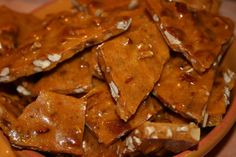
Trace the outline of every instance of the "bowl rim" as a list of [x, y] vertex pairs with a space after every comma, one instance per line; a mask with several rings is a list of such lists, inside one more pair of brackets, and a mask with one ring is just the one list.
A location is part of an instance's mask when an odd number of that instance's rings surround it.
[[229, 109], [228, 110], [220, 124], [221, 125], [216, 126], [202, 139], [199, 142], [196, 150], [187, 150], [176, 155], [173, 157], [198, 157], [206, 155], [211, 150], [220, 142], [229, 131], [232, 127], [236, 121], [236, 96], [235, 94], [233, 99], [234, 99], [230, 105]]

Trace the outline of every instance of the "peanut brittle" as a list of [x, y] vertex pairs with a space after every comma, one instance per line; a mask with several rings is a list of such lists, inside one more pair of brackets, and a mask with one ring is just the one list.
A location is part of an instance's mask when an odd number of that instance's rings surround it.
[[153, 90], [153, 94], [159, 98], [163, 103], [166, 106], [175, 112], [180, 114], [185, 117], [193, 119], [197, 122], [201, 122], [206, 109], [206, 103], [207, 103], [214, 80], [215, 71], [212, 69], [203, 74], [198, 74], [189, 64], [189, 63], [182, 58], [178, 57], [175, 57], [170, 59], [168, 63], [165, 66], [160, 80]]
[[40, 22], [40, 20], [33, 16], [28, 14], [18, 13], [11, 10], [6, 7], [2, 6], [0, 6], [0, 16], [1, 14], [0, 23], [0, 55], [4, 54], [5, 53], [11, 53], [7, 51], [9, 51], [17, 47], [30, 32], [35, 29]]
[[[130, 29], [135, 29], [138, 27], [136, 26], [142, 25], [144, 21], [139, 19], [145, 19], [146, 17], [146, 13], [145, 13], [143, 8], [141, 9], [130, 10], [119, 12], [119, 15], [124, 16], [128, 16], [132, 18], [132, 24]], [[97, 78], [104, 80], [104, 78], [100, 67], [98, 63], [96, 49], [98, 48], [94, 47], [91, 52], [86, 54], [84, 57], [85, 60], [90, 63], [92, 67], [93, 75], [94, 76]], [[109, 13], [109, 17], [110, 15], [111, 17], [113, 13], [115, 16], [115, 13], [113, 12], [109, 12]], [[104, 15], [104, 16], [108, 16], [108, 15]]]
[[146, 121], [150, 119], [156, 114], [157, 114], [163, 110], [163, 108], [159, 102], [154, 98], [151, 96], [148, 97], [148, 98], [143, 101], [136, 112], [136, 114], [126, 123], [129, 123], [132, 129], [133, 129], [139, 126], [145, 122]]
[[85, 118], [86, 103], [83, 99], [79, 99], [50, 92], [41, 92], [39, 96], [36, 101], [28, 105], [23, 112], [18, 118], [15, 117], [2, 107], [1, 108], [0, 122], [0, 126], [3, 130], [5, 134], [9, 137], [10, 141], [14, 145], [18, 147], [24, 147], [44, 151], [66, 153], [76, 154], [77, 155], [82, 154], [82, 143]]
[[125, 154], [131, 154], [137, 152], [141, 152], [145, 154], [147, 154], [164, 148], [164, 149], [177, 153], [192, 147], [197, 144], [200, 139], [200, 128], [193, 124], [181, 124], [163, 123], [159, 123], [145, 122], [145, 123], [136, 129], [126, 138], [124, 142], [125, 148], [123, 152]]
[[16, 38], [15, 38], [17, 35], [17, 27], [15, 25], [9, 24], [7, 25], [0, 25], [0, 47], [1, 45], [0, 50], [0, 55], [3, 55], [7, 51], [15, 48], [16, 46]]
[[167, 119], [171, 122], [169, 123], [180, 124], [187, 124], [190, 122], [188, 120], [184, 118], [180, 115], [173, 112], [172, 112], [168, 111], [170, 112], [165, 112], [166, 119]]
[[16, 157], [14, 152], [13, 151], [9, 142], [3, 134], [1, 130], [0, 132], [0, 144], [1, 150], [0, 148], [0, 153], [2, 157]]
[[230, 92], [232, 89], [232, 85], [230, 84], [234, 84], [235, 76], [235, 75], [232, 71], [228, 70], [224, 72], [218, 72], [218, 74], [214, 82], [213, 88], [208, 101], [207, 104], [207, 108], [206, 113], [203, 120], [202, 125], [203, 127], [210, 126], [214, 126], [219, 125], [223, 118], [223, 116], [226, 112], [226, 108], [229, 103], [230, 96]]
[[152, 156], [161, 157], [169, 156], [173, 156], [173, 152], [172, 154], [170, 154], [171, 152], [163, 148], [164, 149], [161, 149], [155, 152], [151, 153]]
[[85, 96], [87, 100], [86, 124], [95, 134], [99, 143], [103, 143], [107, 145], [111, 143], [116, 139], [117, 139], [122, 136], [128, 131], [130, 130], [130, 125], [124, 122], [118, 117], [116, 113], [115, 108], [116, 107], [109, 92], [109, 90], [105, 84], [96, 87], [92, 90]]
[[0, 91], [0, 104], [6, 108], [6, 110], [15, 116], [19, 116], [22, 112], [25, 106], [25, 104], [24, 100], [20, 99], [21, 98], [16, 95], [10, 94], [9, 94], [2, 91]]
[[152, 22], [151, 22], [145, 16], [139, 21], [143, 21], [141, 25], [131, 28], [129, 32], [125, 33], [125, 34], [103, 44], [98, 47], [98, 61], [101, 67], [101, 69], [110, 87], [111, 93], [113, 97], [117, 103], [117, 111], [119, 115], [123, 120], [127, 121], [136, 111], [140, 103], [145, 99], [156, 83], [159, 79], [162, 68], [165, 63], [169, 57], [169, 51], [161, 35]]
[[[41, 11], [35, 14], [45, 16], [44, 20], [40, 20], [28, 14], [17, 13], [6, 8], [0, 6], [0, 144], [6, 144], [1, 135], [1, 130], [8, 140], [17, 156], [24, 156], [26, 149], [36, 150], [45, 155], [63, 157], [68, 156], [99, 157], [172, 156], [185, 150], [194, 151], [201, 138], [205, 138], [205, 128], [218, 125], [222, 120], [230, 102], [230, 92], [233, 88], [236, 75], [225, 67], [220, 65], [223, 56], [232, 42], [234, 25], [230, 19], [220, 16], [219, 11], [220, 0], [72, 0], [68, 2], [59, 1], [55, 4], [62, 4], [68, 11], [59, 12], [57, 8], [49, 8], [51, 15]], [[169, 48], [173, 51], [170, 57]], [[11, 152], [7, 146], [6, 151]], [[66, 8], [67, 5], [73, 8]]]
[[221, 0], [175, 0], [173, 1], [185, 3], [187, 6], [193, 8], [191, 9], [203, 10], [213, 13], [217, 13], [219, 12], [219, 8], [221, 3]]
[[202, 126], [204, 127], [209, 126], [213, 126], [217, 125], [222, 121], [223, 115], [226, 111], [226, 107], [224, 93], [225, 84], [223, 79], [221, 78], [216, 78], [216, 80], [215, 80], [211, 94], [207, 103], [207, 108], [206, 113], [204, 116], [203, 122]]
[[148, 4], [148, 10], [152, 16], [154, 21], [157, 23], [161, 32], [169, 46], [175, 51], [181, 52], [189, 61], [193, 65], [194, 69], [200, 72], [203, 72], [211, 67], [213, 63], [220, 59], [227, 49], [232, 40], [233, 34], [234, 24], [230, 19], [216, 15], [211, 14], [204, 11], [193, 11], [189, 10], [185, 4], [176, 2], [172, 2], [163, 0], [146, 0]]
[[116, 144], [111, 145], [108, 147], [107, 147], [103, 144], [99, 143], [97, 139], [92, 134], [89, 130], [85, 128], [83, 144], [83, 148], [84, 154], [83, 152], [83, 157], [115, 157], [119, 155], [116, 155]]
[[91, 72], [92, 70], [92, 75], [95, 76], [95, 77], [103, 80], [104, 79], [100, 68], [98, 64], [96, 49], [96, 47], [93, 47], [95, 48], [91, 48], [93, 49], [89, 51], [91, 52], [86, 53], [83, 55], [83, 59], [90, 64]]
[[183, 124], [188, 124], [189, 122], [189, 121], [180, 115], [171, 111], [167, 110], [163, 110], [165, 111], [160, 112], [154, 116], [153, 117], [151, 120], [152, 122], [156, 122], [160, 123], [164, 122], [165, 123]]
[[127, 10], [132, 10], [141, 7], [143, 7], [145, 3], [145, 1], [141, 0], [104, 0], [100, 1], [94, 0], [77, 0], [77, 3], [75, 3], [75, 6], [81, 10], [87, 9], [95, 15], [98, 16], [102, 16], [108, 12], [113, 12]]
[[136, 115], [129, 121], [127, 123], [120, 119], [118, 115], [116, 113], [116, 105], [113, 100], [110, 94], [109, 89], [105, 84], [101, 84], [92, 90], [85, 96], [87, 100], [87, 102], [86, 125], [94, 132], [98, 139], [99, 144], [100, 143], [104, 143], [106, 145], [110, 144], [127, 133], [129, 131], [137, 127], [149, 119], [155, 114], [161, 110], [162, 110], [162, 108], [155, 99], [150, 97], [141, 104], [139, 109], [137, 111]]
[[89, 62], [88, 62], [82, 57], [86, 54], [91, 52], [89, 51], [87, 52], [83, 52], [86, 53], [81, 55], [83, 56], [77, 56], [74, 58], [68, 60], [63, 63], [51, 71], [50, 71], [44, 75], [43, 75], [41, 79], [35, 83], [31, 83], [26, 81], [17, 87], [17, 91], [23, 95], [27, 95], [36, 96], [40, 93], [39, 92], [43, 90], [48, 91], [53, 91], [58, 93], [69, 94], [77, 94], [87, 92], [91, 89], [92, 85], [92, 70], [93, 70]]
[[80, 12], [76, 13], [71, 13], [65, 12], [57, 15], [53, 15], [43, 22], [43, 26], [38, 30], [34, 32], [32, 36], [30, 36], [25, 43], [15, 50], [15, 52], [7, 56], [2, 56], [0, 59], [0, 82], [7, 82], [12, 81], [20, 77], [25, 76], [44, 71], [47, 71], [55, 67], [59, 63], [65, 60], [70, 58], [77, 53], [80, 52], [86, 48], [100, 43], [110, 38], [127, 30], [130, 25], [132, 20], [128, 17], [114, 16], [110, 17], [108, 16], [103, 18], [101, 17], [95, 17], [88, 14]]

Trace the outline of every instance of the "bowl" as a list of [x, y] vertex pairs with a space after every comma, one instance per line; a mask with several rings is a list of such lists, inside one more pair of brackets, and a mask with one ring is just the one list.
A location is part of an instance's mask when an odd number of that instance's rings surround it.
[[[232, 94], [232, 101], [230, 106], [229, 106], [221, 124], [215, 127], [203, 138], [201, 140], [198, 145], [196, 149], [192, 150], [188, 150], [175, 155], [175, 157], [197, 157], [206, 155], [214, 146], [221, 141], [226, 134], [227, 134], [234, 124], [236, 120], [236, 87], [234, 87]], [[51, 0], [51, 1], [33, 11], [32, 13], [36, 16], [40, 18], [42, 18], [46, 15], [50, 13], [55, 13], [60, 11], [67, 10], [71, 7], [70, 1], [68, 0], [67, 1], [63, 0]], [[22, 157], [42, 157], [44, 156], [34, 151], [26, 150], [20, 151], [16, 151], [12, 152], [9, 148], [11, 148], [9, 144], [1, 132], [0, 133], [0, 147], [4, 149], [0, 149], [1, 157], [13, 157], [17, 156]], [[232, 70], [236, 72], [236, 62], [234, 61], [236, 58], [236, 42], [234, 42], [225, 57], [222, 64], [227, 66], [228, 67]]]

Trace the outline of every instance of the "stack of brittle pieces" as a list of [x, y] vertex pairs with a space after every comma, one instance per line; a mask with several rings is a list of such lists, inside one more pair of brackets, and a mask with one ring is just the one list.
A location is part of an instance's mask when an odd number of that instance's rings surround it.
[[231, 20], [218, 14], [220, 4], [219, 0], [203, 0], [197, 1], [171, 0], [73, 0], [74, 6], [71, 10], [49, 15], [42, 19], [38, 19], [32, 15], [17, 13], [5, 7], [0, 7], [0, 123], [0, 128], [11, 144], [14, 151], [21, 149], [29, 149], [37, 151], [45, 155], [66, 155], [90, 157], [100, 157], [143, 156], [166, 156], [176, 154], [189, 149], [196, 149], [205, 127], [213, 127], [220, 124], [230, 103], [230, 93], [234, 86], [235, 74], [221, 63], [233, 40], [234, 25]]

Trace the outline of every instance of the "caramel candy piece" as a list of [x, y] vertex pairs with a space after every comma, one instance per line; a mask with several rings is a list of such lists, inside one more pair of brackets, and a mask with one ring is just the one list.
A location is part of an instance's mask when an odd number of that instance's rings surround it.
[[103, 143], [106, 145], [110, 144], [127, 133], [129, 131], [139, 126], [149, 119], [155, 114], [162, 110], [162, 108], [158, 102], [154, 98], [150, 97], [142, 103], [137, 111], [136, 115], [129, 121], [127, 123], [120, 119], [116, 112], [116, 105], [113, 100], [110, 94], [108, 87], [102, 82], [101, 85], [99, 85], [89, 92], [85, 97], [88, 103], [87, 105], [86, 120], [86, 124], [95, 134], [98, 139], [98, 143]]
[[173, 57], [169, 61], [165, 66], [160, 80], [153, 90], [153, 94], [158, 97], [162, 101], [165, 106], [187, 118], [193, 119], [200, 124], [205, 113], [206, 108], [206, 104], [208, 100], [212, 87], [214, 80], [215, 71], [212, 69], [203, 74], [198, 74], [191, 66], [188, 62], [183, 59], [179, 57]]
[[200, 139], [200, 128], [193, 124], [183, 124], [163, 123], [159, 123], [145, 122], [145, 123], [136, 129], [125, 139], [124, 143], [125, 147], [123, 153], [126, 154], [132, 154], [136, 152], [140, 152], [146, 154], [163, 149], [176, 153], [186, 150], [192, 147], [197, 144]]
[[169, 52], [168, 48], [163, 39], [160, 33], [155, 26], [148, 18], [144, 16], [138, 20], [133, 23], [140, 23], [140, 25], [133, 27], [126, 33], [122, 36], [120, 36], [103, 44], [98, 47], [98, 61], [106, 80], [109, 85], [112, 96], [117, 103], [117, 112], [120, 117], [126, 122], [136, 111], [141, 102], [146, 98], [153, 88], [156, 82], [159, 80], [163, 65], [165, 64], [169, 57]]
[[82, 99], [77, 99], [72, 97], [54, 93], [52, 92], [41, 92], [39, 96], [36, 101], [28, 105], [20, 116], [17, 118], [8, 112], [1, 106], [0, 122], [0, 126], [13, 144], [18, 147], [27, 148], [43, 151], [53, 152], [58, 153], [68, 153], [78, 155], [82, 155], [82, 143], [84, 127], [85, 119], [86, 102]]
[[235, 79], [235, 74], [231, 71], [229, 69], [225, 71], [219, 71], [216, 77], [215, 81], [213, 85], [213, 90], [212, 88], [211, 94], [207, 103], [207, 110], [203, 120], [202, 125], [204, 127], [208, 127], [215, 126], [219, 125], [223, 118], [224, 113], [225, 114], [227, 106], [228, 105], [230, 104], [230, 92], [232, 89]]
[[100, 43], [106, 40], [127, 30], [132, 22], [131, 18], [127, 17], [116, 16], [108, 17], [95, 17], [83, 12], [74, 13], [68, 12], [63, 12], [49, 17], [44, 21], [42, 26], [30, 36], [27, 38], [26, 42], [16, 49], [14, 53], [6, 56], [2, 56], [0, 59], [0, 82], [7, 82], [12, 81], [20, 77], [24, 76], [28, 76], [38, 72], [47, 71], [55, 67], [59, 63], [65, 60], [70, 58], [77, 53], [80, 52], [86, 48]]
[[188, 60], [198, 72], [204, 72], [212, 66], [214, 62], [221, 59], [222, 56], [225, 52], [232, 41], [234, 26], [233, 22], [230, 19], [216, 15], [203, 11], [190, 11], [185, 4], [176, 2], [171, 2], [163, 0], [147, 0], [148, 8], [149, 13], [152, 15], [153, 19], [157, 24], [165, 39], [168, 44], [174, 51], [181, 52]]

